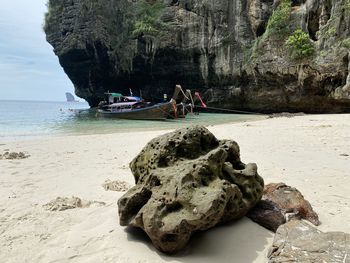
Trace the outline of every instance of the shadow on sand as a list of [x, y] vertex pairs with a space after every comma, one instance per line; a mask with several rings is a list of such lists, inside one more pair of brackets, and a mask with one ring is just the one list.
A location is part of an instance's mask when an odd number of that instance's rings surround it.
[[126, 228], [125, 231], [129, 242], [141, 242], [151, 250], [153, 255], [158, 255], [159, 259], [166, 262], [168, 261], [190, 263], [225, 263], [230, 262], [249, 263], [253, 262], [259, 257], [260, 261], [263, 257], [267, 262], [266, 253], [266, 249], [270, 244], [273, 237], [273, 233], [257, 225], [247, 218], [244, 218], [236, 222], [219, 226], [204, 232], [200, 232], [193, 235], [188, 246], [184, 251], [170, 256], [156, 250], [148, 237], [142, 230], [133, 228]]

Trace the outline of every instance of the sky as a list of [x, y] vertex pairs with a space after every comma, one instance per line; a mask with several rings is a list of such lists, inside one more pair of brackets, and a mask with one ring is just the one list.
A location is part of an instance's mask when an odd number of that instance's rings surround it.
[[42, 29], [47, 0], [0, 0], [0, 100], [32, 100], [55, 101], [65, 101], [65, 92], [70, 92], [74, 95], [74, 87], [59, 64], [58, 59], [53, 52], [53, 48], [46, 42], [45, 35]]

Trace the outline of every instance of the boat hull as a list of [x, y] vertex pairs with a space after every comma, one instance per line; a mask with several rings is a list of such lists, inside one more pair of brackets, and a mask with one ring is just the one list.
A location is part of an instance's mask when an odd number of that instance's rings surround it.
[[184, 118], [186, 118], [186, 115], [189, 113], [193, 113], [193, 106], [190, 104], [177, 104], [176, 107], [176, 113], [174, 112], [174, 108], [170, 109], [170, 114], [168, 116], [169, 119]]
[[168, 118], [170, 110], [171, 109], [173, 108], [173, 104], [169, 102], [169, 103], [156, 104], [156, 105], [138, 109], [134, 109], [129, 111], [116, 112], [99, 109], [98, 111], [101, 116], [107, 118], [129, 119], [134, 120], [165, 120]]

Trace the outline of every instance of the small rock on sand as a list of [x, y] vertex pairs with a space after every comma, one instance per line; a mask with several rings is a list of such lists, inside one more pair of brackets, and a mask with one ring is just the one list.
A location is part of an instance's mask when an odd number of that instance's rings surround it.
[[249, 211], [248, 217], [259, 224], [268, 229], [275, 232], [279, 226], [295, 218], [298, 219], [303, 219], [307, 220], [315, 225], [319, 225], [320, 223], [317, 213], [313, 209], [311, 205], [297, 189], [282, 183], [272, 183], [265, 186], [262, 199], [254, 208]]
[[9, 160], [18, 159], [25, 159], [29, 157], [30, 155], [24, 152], [11, 152], [7, 151], [3, 154], [0, 154], [0, 160], [3, 159], [11, 159]]
[[316, 228], [305, 222], [298, 220], [293, 220], [279, 227], [274, 238], [273, 244], [268, 255], [268, 263], [287, 262], [330, 262], [349, 263], [349, 258], [350, 244], [348, 241], [350, 238], [350, 234], [339, 232], [321, 232]]
[[131, 186], [127, 183], [123, 181], [121, 181], [115, 180], [117, 181], [106, 180], [104, 184], [102, 184], [103, 188], [107, 191], [112, 191], [125, 192], [131, 188]]
[[70, 209], [81, 208], [87, 208], [93, 206], [102, 206], [106, 204], [103, 202], [93, 201], [83, 200], [77, 197], [71, 196], [73, 197], [58, 197], [55, 199], [44, 205], [43, 206], [46, 210], [53, 211], [62, 211]]
[[280, 113], [274, 113], [269, 115], [268, 118], [276, 118], [285, 117], [290, 118], [298, 116], [302, 116], [306, 114], [302, 112], [296, 113], [282, 112]]

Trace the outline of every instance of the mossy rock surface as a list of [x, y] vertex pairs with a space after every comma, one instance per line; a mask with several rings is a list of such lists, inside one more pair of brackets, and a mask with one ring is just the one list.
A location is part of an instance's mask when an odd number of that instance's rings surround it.
[[139, 154], [130, 164], [136, 183], [118, 202], [120, 221], [121, 225], [141, 228], [145, 231], [157, 249], [169, 253], [174, 253], [184, 248], [188, 242], [193, 232], [206, 230], [219, 224], [238, 219], [244, 216], [261, 198], [264, 185], [263, 179], [258, 175], [256, 164], [245, 164], [241, 162], [238, 143], [228, 140], [218, 140], [206, 128], [199, 126], [181, 129], [161, 136], [150, 141]]

